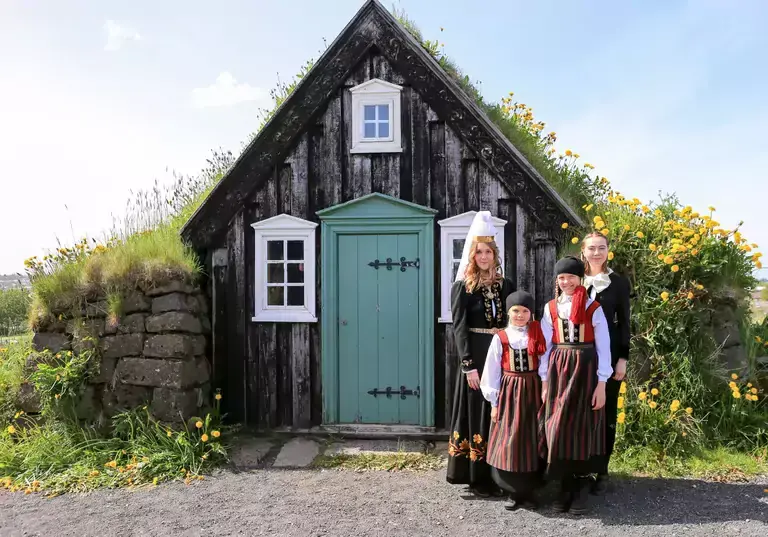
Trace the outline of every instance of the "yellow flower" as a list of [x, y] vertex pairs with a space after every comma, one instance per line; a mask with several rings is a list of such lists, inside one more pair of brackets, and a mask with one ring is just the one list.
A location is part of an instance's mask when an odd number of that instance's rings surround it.
[[563, 229], [567, 229], [569, 226], [570, 225], [566, 222], [565, 222], [561, 224], [561, 228]]
[[620, 396], [619, 396], [617, 400], [617, 408], [620, 409], [624, 408], [624, 397]]
[[674, 262], [674, 258], [671, 256], [666, 256], [664, 259], [664, 263], [667, 264], [671, 264]]
[[731, 374], [731, 378], [732, 380], [736, 380], [738, 379], [738, 375], [734, 373]]
[[753, 384], [752, 386], [752, 383], [747, 383], [747, 388], [752, 388]]
[[649, 248], [651, 251], [655, 251], [657, 250], [657, 246], [655, 244], [651, 243], [649, 246]]
[[172, 432], [169, 428], [167, 431], [167, 436], [170, 437], [172, 436]]
[[687, 407], [685, 410], [685, 411], [688, 415], [692, 415], [693, 411], [692, 407]]
[[568, 156], [572, 156], [573, 154], [571, 150], [569, 149], [568, 148], [565, 152], [565, 155]]
[[620, 412], [617, 416], [617, 423], [621, 424], [625, 423], [625, 416], [626, 418], [625, 412]]
[[592, 209], [594, 205], [592, 204], [590, 204], [585, 207], [585, 211], [588, 212]]
[[608, 260], [613, 260], [615, 256], [616, 255], [612, 252], [609, 252], [607, 256]]
[[577, 244], [579, 241], [580, 240], [576, 237], [573, 237], [571, 240], [572, 244]]
[[661, 297], [663, 301], [667, 301], [669, 298], [669, 293], [665, 291], [661, 293]]
[[638, 399], [642, 400], [646, 400], [647, 396], [647, 394], [645, 391], [638, 393]]
[[624, 228], [625, 231], [629, 231], [631, 228], [627, 223], [626, 225], [625, 223]]
[[217, 430], [213, 430], [215, 431], [212, 431], [212, 436], [215, 438], [219, 438], [221, 433]]
[[601, 234], [605, 236], [606, 236], [610, 233], [609, 232], [608, 228], [602, 228], [604, 229], [600, 230]]
[[652, 409], [653, 409], [657, 408], [658, 404], [654, 401], [650, 401], [649, 403], [649, 407]]
[[643, 232], [639, 231], [636, 233], [636, 237], [641, 239], [645, 237], [644, 236]]
[[716, 211], [715, 207], [711, 206], [710, 207], [709, 205], [708, 210], [712, 212]]
[[737, 388], [737, 386], [735, 382], [731, 381], [730, 383], [729, 381], [729, 386], [732, 390], [736, 390]]
[[678, 410], [680, 406], [680, 401], [676, 399], [674, 400], [673, 400], [670, 406], [670, 410], [673, 411], [673, 412]]
[[659, 395], [659, 390], [655, 388], [654, 387], [651, 391], [651, 393], [654, 397], [655, 396]]
[[218, 392], [215, 396], [215, 398], [218, 402], [219, 401], [222, 399], [222, 395], [219, 393]]
[[689, 292], [687, 296], [688, 299], [691, 300], [694, 298], [694, 294], [693, 292]]
[[13, 425], [9, 425], [7, 428], [8, 435], [9, 434], [14, 434], [16, 431], [15, 427]]
[[671, 271], [673, 272], [677, 272], [679, 271], [679, 267], [678, 265], [674, 265], [671, 267]]
[[741, 398], [741, 394], [738, 390], [734, 390], [732, 393], [732, 394], [735, 399], [739, 399]]
[[198, 420], [195, 424], [196, 428], [200, 429], [201, 428], [203, 427], [203, 422]]
[[202, 442], [207, 442], [209, 438], [207, 434], [204, 433], [201, 437]]
[[627, 391], [627, 387], [626, 382], [622, 381], [619, 391], [620, 394], [625, 394]]

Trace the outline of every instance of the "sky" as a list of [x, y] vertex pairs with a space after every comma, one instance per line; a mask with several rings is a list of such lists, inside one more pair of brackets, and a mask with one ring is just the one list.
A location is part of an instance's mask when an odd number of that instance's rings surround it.
[[[84, 236], [98, 236], [123, 214], [132, 192], [170, 181], [172, 173], [197, 174], [214, 148], [238, 152], [259, 123], [259, 109], [272, 107], [269, 92], [279, 79], [288, 81], [309, 58], [317, 58], [354, 15], [365, 0], [204, 1], [0, 0], [0, 171], [0, 273], [23, 272], [23, 260]], [[730, 228], [744, 220], [742, 231], [749, 240], [768, 247], [768, 181], [766, 177], [768, 105], [764, 96], [768, 78], [768, 2], [757, 0], [600, 0], [575, 2], [571, 0], [478, 0], [471, 5], [453, 0], [390, 0], [384, 6], [403, 8], [427, 38], [440, 40], [446, 53], [479, 85], [487, 100], [497, 100], [509, 93], [533, 108], [535, 117], [558, 134], [558, 150], [572, 149], [626, 196], [653, 202], [660, 193], [675, 193], [683, 203], [703, 212], [710, 204], [717, 207], [715, 219]]]

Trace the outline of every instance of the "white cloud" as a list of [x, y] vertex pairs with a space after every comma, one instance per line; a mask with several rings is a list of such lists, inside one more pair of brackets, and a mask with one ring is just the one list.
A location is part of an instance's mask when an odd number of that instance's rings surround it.
[[247, 83], [238, 83], [231, 73], [224, 71], [217, 76], [216, 82], [207, 87], [193, 89], [192, 94], [192, 102], [195, 107], [215, 107], [230, 106], [246, 102], [258, 101], [260, 105], [266, 105], [270, 99], [268, 92], [261, 88], [251, 86]]
[[115, 51], [122, 48], [123, 44], [129, 41], [139, 41], [143, 37], [134, 29], [120, 25], [112, 20], [107, 20], [104, 25], [104, 29], [107, 34], [107, 42], [104, 48], [107, 51]]

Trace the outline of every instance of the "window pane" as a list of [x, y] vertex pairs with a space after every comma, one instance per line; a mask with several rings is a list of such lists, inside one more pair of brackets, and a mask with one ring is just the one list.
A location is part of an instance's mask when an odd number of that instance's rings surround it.
[[388, 121], [383, 123], [379, 123], [379, 134], [378, 134], [380, 138], [385, 138], [389, 137], [389, 125]]
[[267, 287], [268, 303], [269, 306], [285, 306], [285, 287]]
[[284, 283], [284, 264], [282, 263], [267, 264], [267, 283]]
[[287, 283], [304, 283], [304, 263], [287, 263]]
[[462, 255], [465, 239], [453, 239], [453, 259], [459, 259], [460, 261]]
[[289, 240], [287, 243], [287, 260], [303, 260], [304, 250], [304, 242], [301, 240]]
[[453, 265], [451, 280], [451, 282], [455, 281], [457, 272], [458, 272], [459, 262], [454, 262]]
[[286, 288], [288, 289], [287, 298], [288, 296], [287, 305], [290, 306], [304, 306], [304, 286], [293, 286]]
[[364, 138], [375, 138], [376, 136], [376, 124], [374, 123], [365, 123], [364, 126]]
[[388, 120], [389, 118], [389, 105], [378, 105], [378, 119], [381, 120]]
[[364, 120], [375, 120], [376, 109], [375, 105], [364, 105]]
[[284, 242], [281, 240], [269, 240], [267, 243], [267, 260], [283, 260], [283, 248]]

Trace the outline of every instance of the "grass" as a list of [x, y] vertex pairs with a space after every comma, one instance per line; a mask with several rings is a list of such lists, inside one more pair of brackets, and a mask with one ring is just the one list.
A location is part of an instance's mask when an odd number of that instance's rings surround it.
[[418, 471], [438, 470], [445, 467], [447, 459], [443, 455], [432, 453], [400, 452], [396, 453], [370, 453], [322, 455], [315, 460], [312, 467], [326, 469], [337, 469], [359, 471], [401, 471], [405, 470]]
[[31, 334], [24, 334], [15, 337], [3, 338], [0, 342], [0, 424], [9, 423], [16, 411], [16, 402], [20, 387], [23, 381], [23, 370], [26, 359], [32, 352]]
[[0, 431], [0, 487], [13, 492], [40, 492], [52, 497], [67, 492], [84, 492], [100, 488], [129, 487], [156, 484], [171, 480], [183, 480], [187, 483], [203, 478], [204, 473], [226, 460], [226, 446], [223, 441], [224, 435], [215, 417], [208, 416], [199, 420], [200, 425], [173, 429], [152, 419], [144, 407], [116, 415], [112, 420], [113, 432], [109, 437], [100, 436], [96, 431], [60, 421], [48, 420], [40, 424], [24, 415], [17, 417], [14, 423]]
[[642, 447], [625, 452], [617, 452], [612, 457], [610, 471], [619, 475], [664, 478], [697, 478], [705, 480], [727, 482], [742, 481], [761, 475], [768, 475], [768, 452], [758, 455], [745, 453], [721, 447], [703, 450], [698, 454], [685, 457], [671, 457], [659, 458], [656, 452], [650, 448]]

